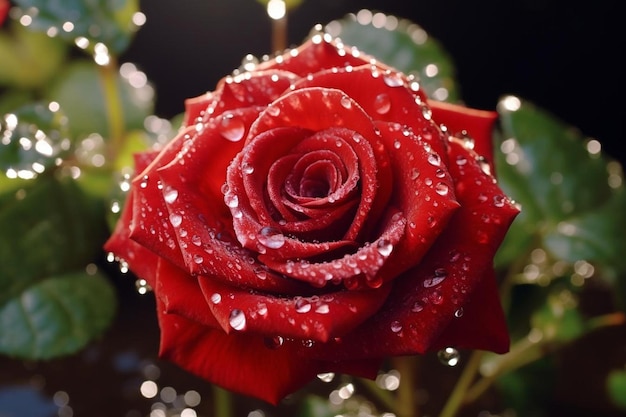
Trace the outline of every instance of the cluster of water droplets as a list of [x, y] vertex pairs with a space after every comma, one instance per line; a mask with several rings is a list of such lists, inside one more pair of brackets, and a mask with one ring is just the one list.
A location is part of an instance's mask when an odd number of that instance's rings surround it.
[[50, 167], [60, 166], [62, 162], [62, 154], [70, 149], [71, 142], [64, 132], [67, 120], [63, 115], [57, 113], [60, 109], [58, 103], [52, 101], [46, 105], [37, 103], [32, 110], [40, 119], [48, 121], [43, 123], [50, 125], [45, 131], [37, 124], [30, 122], [28, 117], [23, 118], [15, 113], [6, 113], [0, 121], [0, 145], [9, 148], [13, 148], [14, 160], [5, 162], [5, 175], [9, 178], [33, 179]]
[[[67, 20], [62, 22], [52, 23], [45, 27], [48, 17], [46, 17], [47, 10], [41, 11], [38, 7], [34, 6], [22, 8], [15, 4], [10, 11], [10, 17], [26, 28], [32, 26], [44, 31], [47, 36], [51, 38], [61, 37], [67, 39], [72, 39], [74, 43], [78, 48], [90, 51], [95, 63], [102, 66], [108, 65], [111, 61], [109, 48], [104, 42], [97, 40], [108, 31], [92, 21], [88, 22]], [[128, 29], [137, 30], [146, 23], [146, 16], [142, 12], [138, 11], [131, 16], [131, 27], [123, 29]]]
[[[385, 29], [391, 31], [400, 31], [406, 34], [410, 40], [419, 46], [424, 45], [429, 39], [427, 32], [417, 24], [404, 19], [399, 19], [392, 15], [387, 15], [381, 12], [376, 12], [366, 9], [362, 9], [356, 13], [347, 15], [346, 19], [364, 26], [372, 26], [378, 29]], [[414, 78], [424, 80], [425, 89], [430, 97], [440, 101], [448, 100], [450, 93], [448, 86], [453, 84], [454, 80], [449, 77], [441, 77], [441, 81], [436, 78], [440, 75], [440, 67], [434, 62], [425, 65], [420, 72], [411, 74]], [[340, 41], [344, 28], [345, 22], [340, 20], [336, 20], [328, 23], [324, 28], [327, 37], [336, 39]], [[319, 32], [323, 29], [320, 24], [314, 28], [311, 36], [320, 36], [315, 32]]]

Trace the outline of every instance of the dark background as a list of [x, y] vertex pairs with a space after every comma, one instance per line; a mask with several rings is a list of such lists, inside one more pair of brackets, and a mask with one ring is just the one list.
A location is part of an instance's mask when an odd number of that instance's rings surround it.
[[[448, 0], [426, 1], [397, 0], [375, 1], [337, 0], [306, 0], [288, 16], [289, 45], [300, 44], [316, 23], [326, 23], [365, 8], [410, 19], [421, 26], [444, 46], [455, 62], [463, 99], [468, 106], [493, 110], [499, 97], [506, 94], [515, 94], [546, 109], [584, 133], [599, 140], [609, 155], [625, 162], [626, 154], [621, 145], [624, 135], [624, 32], [618, 0], [597, 0], [590, 2], [575, 2], [556, 0]], [[149, 77], [157, 91], [157, 114], [168, 118], [182, 111], [184, 99], [213, 89], [218, 80], [239, 66], [242, 58], [249, 53], [259, 56], [271, 53], [271, 25], [263, 5], [255, 0], [142, 0], [141, 8], [148, 18], [123, 60], [135, 62]]]

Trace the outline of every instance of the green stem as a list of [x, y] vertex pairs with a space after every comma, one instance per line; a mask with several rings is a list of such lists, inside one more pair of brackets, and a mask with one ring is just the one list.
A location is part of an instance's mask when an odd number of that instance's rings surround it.
[[125, 136], [125, 127], [121, 96], [118, 83], [118, 68], [116, 59], [112, 56], [108, 65], [100, 66], [107, 120], [109, 128], [108, 153], [107, 160], [111, 162], [115, 161], [118, 153], [122, 147]]
[[397, 391], [397, 400], [396, 413], [397, 417], [419, 417], [419, 412], [415, 398], [416, 381], [419, 364], [419, 356], [402, 356], [392, 358], [392, 366], [400, 373], [400, 384]]
[[445, 405], [439, 417], [454, 417], [463, 405], [465, 396], [468, 389], [478, 373], [480, 365], [483, 355], [483, 351], [474, 351], [469, 360], [463, 369], [463, 371]]
[[213, 385], [214, 409], [214, 415], [222, 417], [230, 417], [234, 416], [233, 410], [232, 397], [230, 392], [216, 385]]
[[368, 379], [362, 378], [358, 380], [369, 392], [376, 401], [382, 404], [385, 409], [396, 414], [397, 401], [394, 395], [392, 395], [392, 392], [383, 389], [378, 386], [375, 381], [370, 380]]

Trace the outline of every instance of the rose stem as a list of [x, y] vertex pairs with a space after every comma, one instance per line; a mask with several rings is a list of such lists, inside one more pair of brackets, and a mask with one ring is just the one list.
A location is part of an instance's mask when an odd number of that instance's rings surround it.
[[469, 387], [477, 374], [481, 361], [483, 355], [483, 351], [473, 351], [460, 376], [439, 417], [454, 417], [463, 404], [466, 393]]
[[397, 405], [396, 409], [398, 417], [418, 417], [419, 413], [415, 399], [415, 393], [416, 379], [419, 362], [419, 356], [402, 356], [392, 358], [392, 365], [400, 373], [400, 384], [397, 393]]
[[[502, 355], [496, 363], [496, 367], [490, 375], [479, 380], [471, 388], [467, 390], [464, 401], [466, 403], [470, 403], [474, 401], [488, 389], [498, 377], [506, 373], [513, 371], [533, 362], [553, 352], [566, 345], [566, 343], [559, 343], [549, 338], [543, 339], [539, 342], [531, 342], [527, 336], [515, 343], [507, 354]], [[593, 331], [600, 328], [623, 325], [626, 321], [626, 315], [621, 312], [617, 312], [591, 318], [587, 322], [587, 331]]]
[[272, 46], [273, 52], [280, 52], [285, 50], [287, 46], [287, 13], [283, 17], [276, 19], [272, 19]]
[[120, 93], [118, 88], [117, 77], [117, 61], [114, 56], [110, 56], [109, 62], [105, 65], [100, 66], [100, 70], [105, 104], [106, 108], [106, 115], [109, 128], [109, 136], [108, 158], [111, 164], [114, 162], [118, 152], [120, 151], [124, 138], [124, 118]]
[[221, 417], [232, 417], [233, 415], [232, 397], [230, 392], [216, 385], [213, 385], [214, 409], [214, 415]]

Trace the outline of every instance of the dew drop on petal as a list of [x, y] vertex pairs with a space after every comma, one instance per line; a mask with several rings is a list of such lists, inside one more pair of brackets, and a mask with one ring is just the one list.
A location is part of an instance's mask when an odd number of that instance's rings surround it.
[[385, 114], [389, 112], [391, 107], [391, 101], [388, 94], [384, 93], [382, 93], [377, 95], [374, 101], [374, 107], [375, 111], [379, 114]]
[[379, 254], [386, 257], [390, 255], [393, 250], [393, 246], [392, 243], [385, 239], [382, 239], [378, 241], [377, 246], [377, 250]]
[[461, 307], [454, 312], [454, 316], [458, 318], [462, 317], [464, 313], [464, 311], [462, 307]]
[[279, 107], [271, 105], [267, 108], [267, 113], [270, 115], [275, 117], [279, 115], [281, 111]]
[[283, 234], [277, 229], [272, 227], [267, 226], [262, 228], [257, 235], [257, 239], [259, 243], [268, 248], [273, 249], [277, 249], [282, 247], [285, 243], [285, 238]]
[[343, 96], [340, 100], [341, 106], [347, 109], [350, 109], [352, 106], [352, 102], [350, 98], [346, 96]]
[[178, 227], [182, 222], [182, 217], [180, 214], [172, 213], [169, 217], [170, 223], [173, 225], [171, 226]]
[[232, 193], [228, 192], [224, 195], [224, 201], [229, 208], [234, 208], [238, 207], [239, 203], [238, 196]]
[[264, 345], [270, 349], [276, 349], [282, 346], [284, 342], [284, 338], [281, 336], [276, 336], [272, 337], [266, 337], [264, 340]]
[[439, 269], [436, 269], [433, 275], [423, 281], [423, 285], [425, 288], [429, 288], [435, 286], [439, 284], [447, 277], [448, 273], [446, 269], [442, 268], [437, 268]]
[[169, 187], [168, 186], [165, 190], [164, 194], [164, 198], [166, 202], [171, 204], [171, 203], [175, 202], [178, 196], [178, 192], [176, 189]]
[[305, 313], [310, 311], [311, 310], [311, 306], [310, 302], [306, 299], [302, 298], [300, 298], [296, 300], [295, 304], [296, 312], [301, 313]]
[[219, 304], [221, 301], [221, 296], [219, 293], [216, 293], [212, 294], [210, 299], [213, 304]]
[[437, 353], [438, 358], [442, 364], [452, 367], [456, 366], [460, 360], [460, 353], [456, 348], [448, 347], [441, 350]]
[[237, 309], [235, 309], [231, 311], [229, 319], [229, 323], [231, 327], [235, 330], [240, 331], [245, 329], [246, 325], [246, 319], [245, 315], [242, 310]]
[[441, 159], [439, 155], [434, 153], [430, 153], [428, 157], [428, 161], [431, 165], [436, 166], [440, 166], [441, 162]]
[[243, 121], [237, 118], [233, 117], [230, 113], [223, 116], [219, 126], [219, 133], [226, 139], [230, 141], [235, 142], [239, 141], [243, 138], [245, 131], [245, 127]]
[[436, 185], [435, 190], [439, 195], [444, 196], [448, 194], [449, 189], [448, 185], [442, 182], [441, 182]]
[[383, 78], [384, 81], [387, 86], [392, 87], [399, 87], [405, 84], [400, 74], [394, 74], [396, 73], [392, 74], [386, 74]]
[[321, 314], [328, 314], [330, 310], [328, 304], [322, 304], [318, 306], [317, 306], [315, 310], [316, 313]]
[[402, 325], [399, 321], [395, 320], [391, 322], [390, 327], [391, 331], [395, 333], [397, 333], [401, 331], [402, 329]]

